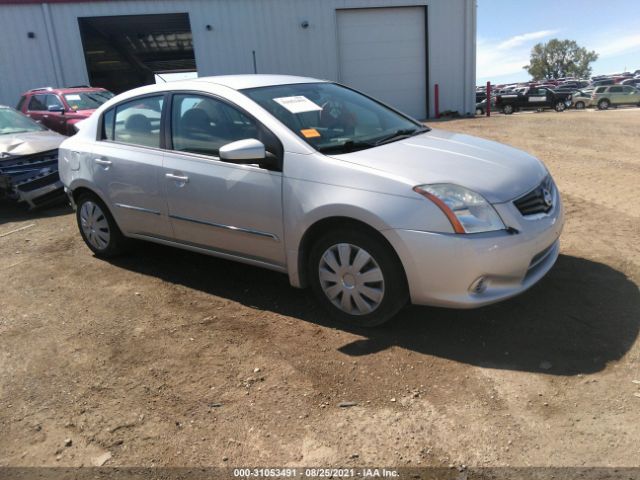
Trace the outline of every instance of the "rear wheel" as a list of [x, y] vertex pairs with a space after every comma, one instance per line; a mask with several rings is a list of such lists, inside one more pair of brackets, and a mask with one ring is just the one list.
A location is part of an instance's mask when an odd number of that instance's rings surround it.
[[476, 115], [484, 115], [484, 111], [482, 109], [478, 108], [476, 110]]
[[389, 246], [369, 233], [351, 229], [342, 229], [328, 232], [316, 241], [310, 251], [308, 269], [312, 290], [320, 303], [335, 319], [348, 324], [364, 327], [372, 327], [388, 322], [408, 301], [408, 291], [403, 270], [399, 260]]
[[576, 103], [575, 106], [576, 109], [579, 110], [585, 109], [586, 106], [584, 102], [580, 101]]
[[77, 201], [76, 218], [81, 235], [88, 247], [93, 251], [96, 256], [107, 258], [113, 257], [122, 253], [126, 247], [126, 239], [122, 234], [116, 223], [105, 204], [95, 194], [89, 193], [83, 193]]
[[566, 107], [566, 105], [564, 101], [559, 101], [555, 104], [554, 108], [556, 112], [561, 112], [565, 111]]
[[513, 105], [508, 104], [504, 106], [503, 109], [504, 114], [505, 114], [509, 115], [514, 113], [514, 109]]
[[606, 110], [610, 107], [610, 103], [608, 99], [603, 99], [598, 102], [598, 108], [601, 110]]

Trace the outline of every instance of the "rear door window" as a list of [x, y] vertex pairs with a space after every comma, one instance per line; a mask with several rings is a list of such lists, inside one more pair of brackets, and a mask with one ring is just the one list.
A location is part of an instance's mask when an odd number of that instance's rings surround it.
[[33, 111], [47, 111], [46, 103], [46, 99], [47, 95], [34, 95], [31, 99], [28, 106], [28, 110]]
[[[164, 95], [159, 95], [135, 99], [119, 105], [115, 108], [115, 119], [112, 137], [113, 141], [123, 143], [147, 147], [160, 148], [161, 113], [164, 101]], [[105, 132], [106, 139], [110, 139], [108, 134]], [[109, 120], [106, 114], [104, 120]]]
[[622, 93], [623, 89], [623, 87], [621, 86], [613, 86], [615, 87], [611, 87], [609, 91], [611, 93]]

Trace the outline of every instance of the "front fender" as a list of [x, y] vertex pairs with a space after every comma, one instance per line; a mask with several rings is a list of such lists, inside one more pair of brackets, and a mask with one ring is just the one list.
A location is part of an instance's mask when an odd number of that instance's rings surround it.
[[284, 225], [287, 266], [291, 285], [301, 287], [299, 269], [302, 241], [306, 232], [320, 221], [339, 218], [358, 221], [380, 232], [392, 229], [400, 229], [447, 232], [453, 232], [451, 225], [443, 213], [435, 205], [417, 194], [413, 197], [396, 195], [348, 187], [295, 179], [287, 179], [283, 187]]

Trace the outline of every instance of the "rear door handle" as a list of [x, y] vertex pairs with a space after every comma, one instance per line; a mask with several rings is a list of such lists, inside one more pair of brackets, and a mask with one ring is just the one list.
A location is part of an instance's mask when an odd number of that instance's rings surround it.
[[168, 179], [174, 180], [179, 182], [188, 183], [190, 177], [186, 176], [182, 176], [169, 173], [166, 173], [165, 176]]
[[112, 163], [111, 161], [98, 158], [94, 159], [94, 160], [96, 164], [104, 166], [108, 166], [107, 167], [112, 165]]

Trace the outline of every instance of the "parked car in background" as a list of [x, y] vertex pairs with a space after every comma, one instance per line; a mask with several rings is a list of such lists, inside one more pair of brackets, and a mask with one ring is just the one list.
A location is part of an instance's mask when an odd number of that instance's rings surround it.
[[476, 115], [484, 115], [486, 112], [487, 102], [487, 98], [485, 97], [486, 98], [479, 102], [476, 102], [476, 109], [475, 111]]
[[579, 110], [585, 109], [587, 107], [591, 105], [591, 97], [594, 90], [578, 90], [573, 93], [571, 98], [573, 107]]
[[[487, 112], [487, 100], [486, 97], [483, 101], [476, 103], [476, 115], [485, 115]], [[495, 102], [495, 97], [492, 96], [491, 101], [491, 111], [494, 112], [496, 111]]]
[[49, 130], [10, 107], [0, 105], [0, 198], [7, 198], [25, 203], [32, 208], [43, 206], [50, 203], [64, 199], [63, 187], [58, 174], [58, 147], [66, 137]]
[[79, 87], [61, 88], [55, 89], [50, 87], [33, 89], [23, 94], [18, 102], [17, 109], [34, 120], [41, 123], [46, 127], [59, 133], [69, 136], [75, 134], [77, 130], [75, 124], [89, 117], [101, 105], [114, 96], [114, 94], [102, 88], [94, 88], [83, 86]]
[[571, 92], [557, 92], [545, 87], [538, 87], [534, 88], [526, 88], [524, 91], [497, 95], [495, 98], [495, 107], [506, 114], [511, 114], [519, 110], [539, 110], [552, 108], [558, 112], [564, 111], [567, 107], [571, 105]]
[[625, 85], [634, 87], [635, 88], [639, 88], [640, 86], [640, 78], [630, 78], [621, 82], [621, 85]]
[[591, 103], [596, 106], [601, 110], [605, 110], [613, 106], [614, 107], [625, 105], [635, 105], [640, 106], [640, 91], [634, 87], [621, 85], [614, 85], [610, 86], [605, 86], [597, 87], [592, 94]]
[[595, 87], [613, 85], [616, 83], [614, 79], [610, 78], [604, 78], [606, 79], [594, 80], [593, 83], [589, 86]]
[[418, 121], [347, 87], [316, 79], [274, 75], [241, 75], [205, 78], [148, 86], [121, 94], [98, 109], [76, 135], [64, 141], [59, 152], [61, 177], [76, 211], [80, 235], [96, 256], [109, 257], [122, 253], [126, 237], [142, 239], [285, 272], [295, 287], [310, 286], [321, 304], [337, 319], [360, 326], [372, 326], [387, 321], [408, 302], [459, 308], [473, 308], [507, 299], [530, 288], [549, 271], [557, 259], [564, 214], [560, 195], [546, 167], [536, 158], [513, 148], [475, 137], [430, 129]]

